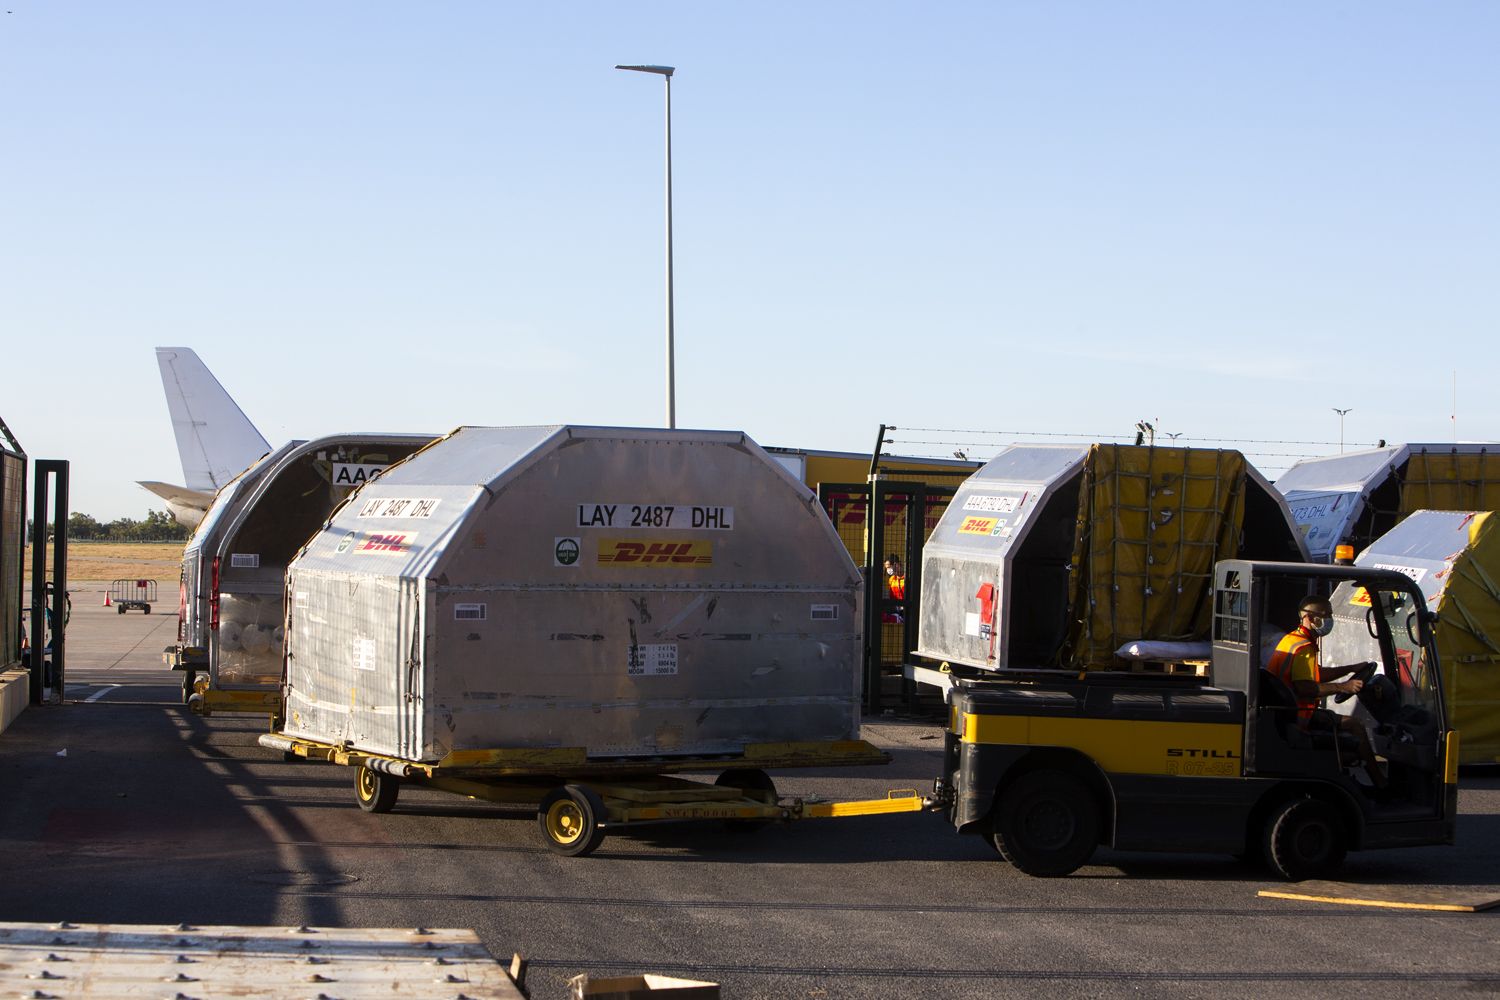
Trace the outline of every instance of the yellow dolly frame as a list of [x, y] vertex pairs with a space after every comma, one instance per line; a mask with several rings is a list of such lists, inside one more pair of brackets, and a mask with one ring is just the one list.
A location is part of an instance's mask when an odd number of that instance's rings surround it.
[[[687, 758], [659, 761], [589, 761], [582, 748], [454, 751], [437, 764], [420, 763], [274, 733], [259, 736], [259, 745], [296, 757], [355, 767], [355, 796], [359, 807], [368, 812], [389, 812], [403, 784], [431, 788], [492, 802], [538, 806], [537, 822], [549, 849], [567, 856], [585, 856], [597, 849], [610, 829], [644, 824], [696, 820], [721, 820], [748, 827], [770, 822], [914, 812], [932, 807], [915, 789], [892, 790], [885, 798], [837, 802], [779, 796], [765, 768], [830, 767], [886, 763], [890, 756], [865, 741], [753, 744], [735, 758]], [[671, 776], [671, 772], [701, 772], [725, 767], [713, 784]]]

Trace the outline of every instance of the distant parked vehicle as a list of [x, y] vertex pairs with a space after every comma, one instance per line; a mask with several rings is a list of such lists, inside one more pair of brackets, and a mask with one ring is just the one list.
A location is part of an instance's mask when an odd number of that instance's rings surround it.
[[109, 599], [119, 614], [123, 614], [128, 610], [140, 610], [149, 615], [151, 611], [151, 604], [157, 600], [157, 581], [142, 579], [133, 580], [127, 579], [117, 579], [112, 582], [109, 593]]

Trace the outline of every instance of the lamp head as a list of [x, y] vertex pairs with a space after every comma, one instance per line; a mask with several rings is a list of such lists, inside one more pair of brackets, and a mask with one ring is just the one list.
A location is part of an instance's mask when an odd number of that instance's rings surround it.
[[615, 69], [648, 73], [659, 75], [670, 78], [675, 71], [675, 67], [656, 65], [616, 65]]

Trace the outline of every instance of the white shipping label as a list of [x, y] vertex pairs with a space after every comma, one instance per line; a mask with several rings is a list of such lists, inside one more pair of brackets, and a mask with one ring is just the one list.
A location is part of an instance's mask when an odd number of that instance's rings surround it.
[[967, 612], [965, 615], [964, 634], [970, 636], [980, 636], [980, 615], [976, 612]]
[[260, 563], [259, 553], [231, 553], [231, 557], [230, 564], [232, 568], [258, 568]]
[[431, 518], [440, 501], [436, 498], [382, 498], [371, 498], [362, 505], [357, 518]]
[[734, 528], [734, 507], [718, 505], [604, 503], [582, 503], [577, 505], [577, 528], [621, 528], [714, 531], [728, 531]]
[[353, 641], [353, 669], [372, 672], [376, 670], [376, 657], [374, 640], [364, 637], [356, 637]]
[[384, 470], [386, 466], [382, 464], [365, 464], [335, 463], [332, 468], [332, 485], [337, 486], [360, 486], [377, 475]]
[[678, 671], [678, 644], [639, 644], [628, 648], [628, 664], [627, 675], [632, 676], [655, 676], [676, 675]]
[[1016, 511], [1020, 503], [1024, 498], [1005, 496], [981, 495], [976, 494], [969, 496], [964, 502], [962, 510], [987, 512], [1008, 513]]
[[1412, 567], [1394, 564], [1373, 563], [1374, 568], [1396, 571], [1409, 577], [1414, 583], [1420, 583], [1426, 572], [1426, 568], [1416, 567]]

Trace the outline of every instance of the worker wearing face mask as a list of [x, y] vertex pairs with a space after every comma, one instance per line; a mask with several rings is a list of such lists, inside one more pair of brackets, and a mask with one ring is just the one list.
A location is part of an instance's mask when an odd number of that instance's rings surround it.
[[904, 600], [906, 595], [906, 576], [905, 571], [899, 558], [893, 556], [885, 558], [884, 569], [887, 579], [887, 588], [889, 596], [895, 600]]
[[1379, 765], [1366, 727], [1355, 718], [1335, 713], [1321, 707], [1322, 698], [1329, 695], [1358, 693], [1364, 685], [1360, 679], [1335, 680], [1363, 666], [1322, 668], [1319, 657], [1319, 639], [1330, 634], [1333, 628], [1332, 607], [1327, 599], [1314, 596], [1304, 600], [1299, 608], [1299, 625], [1281, 639], [1267, 666], [1267, 671], [1283, 682], [1293, 693], [1297, 701], [1298, 723], [1301, 728], [1314, 731], [1342, 730], [1355, 735], [1359, 742], [1361, 756], [1372, 783], [1377, 787], [1385, 787], [1386, 775]]

